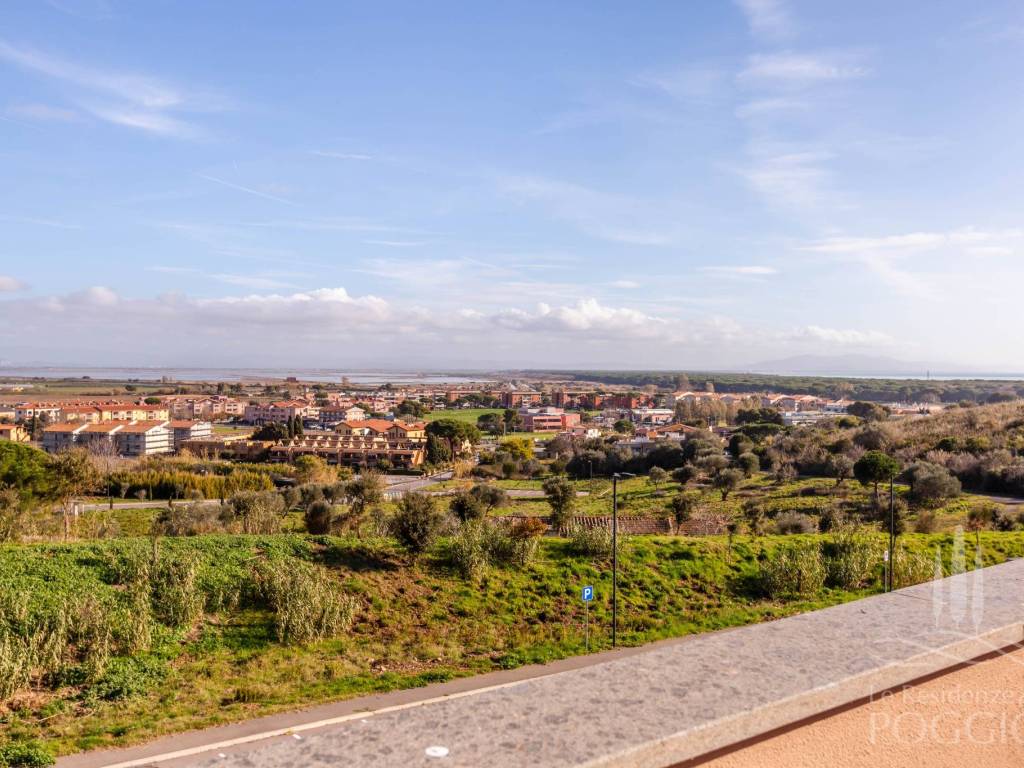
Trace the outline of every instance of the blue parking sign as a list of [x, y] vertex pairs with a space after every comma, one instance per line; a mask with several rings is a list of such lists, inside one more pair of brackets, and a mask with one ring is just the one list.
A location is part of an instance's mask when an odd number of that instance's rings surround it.
[[587, 602], [591, 602], [594, 598], [594, 587], [589, 585], [582, 588], [582, 601]]

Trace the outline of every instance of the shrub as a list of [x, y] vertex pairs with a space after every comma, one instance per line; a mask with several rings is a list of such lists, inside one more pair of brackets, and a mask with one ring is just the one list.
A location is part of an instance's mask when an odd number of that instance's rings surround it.
[[918, 462], [909, 467], [905, 474], [911, 488], [911, 496], [916, 503], [929, 504], [958, 496], [961, 491], [961, 482], [944, 467], [926, 462]]
[[567, 517], [571, 515], [576, 503], [576, 490], [574, 484], [566, 478], [560, 477], [554, 477], [544, 482], [543, 487], [544, 492], [551, 509], [551, 526], [556, 530], [560, 530], [564, 527]]
[[[613, 550], [612, 545], [612, 534], [610, 525], [599, 525], [591, 527], [577, 525], [571, 527], [568, 531], [571, 549], [576, 555], [591, 557], [598, 559], [605, 559], [610, 558]], [[622, 547], [623, 536], [619, 536], [618, 547]]]
[[444, 513], [439, 511], [434, 498], [420, 492], [411, 492], [404, 495], [399, 502], [397, 510], [392, 519], [392, 530], [401, 545], [413, 554], [423, 553], [429, 547], [441, 532], [446, 522]]
[[745, 476], [749, 478], [760, 470], [760, 462], [757, 455], [751, 452], [746, 452], [739, 455], [737, 459], [738, 466]]
[[449, 561], [453, 566], [464, 578], [475, 579], [484, 571], [488, 563], [488, 557], [485, 545], [485, 524], [480, 521], [471, 521], [462, 525], [458, 533], [449, 544]]
[[524, 567], [530, 563], [537, 550], [539, 537], [546, 528], [543, 523], [535, 518], [527, 518], [522, 520], [510, 521], [502, 520], [488, 526], [485, 538], [485, 545], [489, 561], [497, 565]]
[[788, 597], [806, 597], [819, 593], [825, 582], [826, 572], [820, 548], [816, 542], [801, 542], [783, 546], [761, 562], [761, 583], [766, 594], [773, 599]]
[[136, 656], [134, 657], [119, 657], [111, 659], [103, 673], [96, 682], [89, 687], [87, 694], [88, 698], [106, 701], [118, 701], [146, 693], [166, 674], [166, 668], [161, 661], [152, 657]]
[[895, 588], [901, 588], [924, 582], [931, 581], [935, 575], [935, 565], [932, 559], [923, 554], [911, 551], [901, 546], [895, 549], [893, 557], [893, 579]]
[[270, 562], [261, 566], [257, 575], [265, 596], [275, 613], [275, 627], [277, 638], [283, 643], [306, 644], [335, 636], [350, 626], [356, 610], [356, 600], [341, 593], [327, 571], [322, 567], [291, 559], [284, 568], [281, 563]]
[[817, 527], [812, 519], [808, 515], [798, 512], [783, 512], [776, 517], [775, 525], [777, 532], [782, 535], [797, 534], [805, 534], [814, 532]]
[[265, 492], [243, 492], [233, 495], [221, 512], [221, 520], [234, 531], [247, 534], [274, 534], [279, 532], [283, 516], [286, 510], [283, 498], [274, 491]]
[[870, 581], [877, 566], [881, 559], [881, 546], [868, 535], [853, 528], [842, 528], [835, 531], [831, 539], [824, 546], [824, 553], [828, 584], [833, 587], [844, 589], [856, 589], [864, 586]]
[[194, 502], [187, 504], [179, 504], [162, 510], [157, 516], [152, 525], [153, 532], [160, 535], [173, 536], [192, 536], [224, 531], [224, 526], [221, 516], [221, 510], [214, 505], [204, 504]]
[[330, 503], [324, 500], [319, 500], [309, 505], [304, 512], [304, 521], [307, 532], [314, 535], [324, 535], [331, 532], [334, 515], [334, 509]]
[[194, 552], [181, 551], [161, 557], [156, 556], [150, 572], [150, 588], [153, 612], [159, 620], [171, 627], [180, 627], [191, 626], [201, 614], [204, 604], [204, 598], [198, 587], [199, 560]]
[[938, 522], [935, 512], [930, 510], [924, 510], [919, 512], [915, 521], [914, 526], [915, 532], [928, 534], [933, 533], [938, 529]]
[[450, 501], [449, 508], [451, 512], [460, 522], [465, 523], [482, 519], [486, 515], [486, 510], [484, 505], [478, 496], [468, 491], [463, 491], [454, 495]]
[[697, 477], [699, 471], [693, 466], [688, 464], [678, 468], [672, 472], [672, 479], [682, 485], [686, 485]]
[[45, 768], [55, 763], [55, 758], [48, 748], [35, 740], [12, 740], [0, 746], [0, 768]]

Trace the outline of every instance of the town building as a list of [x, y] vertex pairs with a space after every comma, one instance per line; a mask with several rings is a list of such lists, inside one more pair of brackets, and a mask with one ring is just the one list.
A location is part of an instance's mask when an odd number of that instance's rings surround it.
[[373, 435], [336, 434], [310, 435], [285, 441], [268, 449], [271, 461], [285, 461], [290, 462], [303, 455], [316, 455], [331, 464], [352, 467], [388, 467], [402, 469], [412, 469], [423, 464], [426, 457], [425, 440], [405, 440]]
[[330, 405], [319, 408], [319, 417], [321, 425], [325, 427], [332, 427], [339, 423], [347, 421], [361, 421], [365, 419], [367, 415], [365, 410], [352, 404], [346, 405]]
[[5, 423], [0, 423], [0, 440], [16, 442], [29, 442], [30, 438], [29, 432], [21, 425]]
[[167, 425], [172, 434], [172, 445], [175, 452], [180, 451], [183, 443], [188, 440], [201, 440], [211, 437], [212, 433], [212, 428], [211, 423], [206, 421], [184, 420], [172, 420]]
[[131, 457], [139, 457], [151, 455], [172, 453], [173, 447], [173, 437], [167, 421], [143, 421], [126, 425], [118, 431], [116, 437], [119, 455]]
[[50, 453], [57, 453], [74, 447], [77, 442], [78, 434], [86, 429], [88, 423], [59, 423], [44, 427], [41, 444], [44, 450]]
[[290, 400], [259, 404], [251, 404], [245, 407], [244, 414], [244, 420], [248, 423], [258, 426], [270, 423], [286, 423], [297, 417], [304, 420], [319, 417], [319, 409], [302, 400]]
[[579, 424], [581, 419], [580, 413], [568, 413], [560, 408], [548, 407], [540, 408], [519, 408], [518, 413], [522, 421], [523, 430], [531, 432], [564, 431]]

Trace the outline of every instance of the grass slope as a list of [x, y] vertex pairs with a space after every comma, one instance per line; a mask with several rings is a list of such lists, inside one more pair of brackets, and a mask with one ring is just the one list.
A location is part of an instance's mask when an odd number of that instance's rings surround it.
[[[459, 578], [445, 566], [443, 544], [434, 555], [412, 563], [389, 542], [285, 535], [260, 537], [216, 536], [159, 540], [159, 557], [175, 562], [195, 558], [200, 564], [196, 583], [207, 607], [201, 619], [176, 629], [151, 619], [152, 644], [131, 658], [113, 657], [98, 680], [87, 683], [73, 673], [43, 681], [0, 706], [0, 738], [38, 738], [59, 753], [136, 742], [161, 734], [237, 720], [312, 703], [401, 688], [533, 662], [542, 662], [583, 652], [583, 610], [577, 595], [582, 584], [595, 584], [597, 596], [591, 612], [592, 648], [608, 646], [610, 576], [607, 563], [573, 555], [566, 540], [545, 539], [535, 562], [521, 570], [491, 568], [476, 584]], [[625, 645], [767, 620], [856, 598], [870, 591], [823, 590], [809, 599], [768, 600], [757, 590], [758, 560], [799, 537], [737, 537], [730, 548], [721, 536], [701, 539], [649, 537], [627, 541], [620, 562], [620, 639]], [[111, 568], [126, 548], [147, 551], [152, 542], [140, 539], [0, 547], [0, 584], [7, 594], [27, 598], [30, 612], [43, 612], [86, 593], [102, 603], [124, 608], [125, 593]], [[327, 568], [334, 585], [359, 601], [354, 624], [343, 636], [304, 646], [282, 645], [275, 638], [271, 608], [247, 594], [247, 573], [267, 560], [281, 564], [311, 562]], [[1024, 553], [1024, 534], [981, 534], [986, 563]], [[929, 557], [937, 543], [952, 550], [951, 536], [906, 536], [909, 547]], [[973, 538], [967, 539], [967, 562], [973, 562]], [[18, 631], [9, 621], [0, 630]]]

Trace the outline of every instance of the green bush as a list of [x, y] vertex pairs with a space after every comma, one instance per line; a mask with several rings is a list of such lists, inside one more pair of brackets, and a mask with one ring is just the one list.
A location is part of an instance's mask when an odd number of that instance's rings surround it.
[[151, 569], [150, 584], [153, 611], [157, 618], [166, 625], [173, 627], [184, 627], [193, 625], [201, 614], [204, 606], [204, 597], [199, 589], [198, 578], [200, 564], [198, 556], [191, 552], [180, 551], [158, 555]]
[[933, 559], [922, 553], [914, 552], [901, 545], [895, 549], [893, 557], [893, 581], [896, 589], [930, 581], [935, 577], [935, 567]]
[[761, 582], [765, 592], [772, 600], [788, 597], [806, 597], [816, 595], [825, 584], [826, 572], [820, 548], [816, 542], [811, 541], [785, 545], [761, 562]]
[[259, 568], [258, 575], [265, 596], [275, 613], [275, 628], [278, 639], [283, 643], [306, 644], [335, 636], [350, 626], [356, 612], [356, 600], [342, 593], [327, 571], [322, 567], [296, 560], [287, 563], [269, 562]]
[[477, 579], [487, 567], [489, 560], [485, 542], [486, 534], [486, 524], [481, 521], [471, 521], [463, 524], [449, 543], [449, 560], [452, 565], [465, 579]]
[[35, 740], [13, 740], [0, 746], [0, 768], [45, 768], [54, 764], [55, 760], [54, 755], [44, 746]]
[[[571, 549], [574, 554], [600, 559], [606, 559], [611, 557], [613, 549], [612, 545], [613, 539], [610, 527], [601, 525], [591, 527], [577, 525], [569, 527], [568, 534]], [[618, 545], [621, 550], [623, 537], [619, 536]]]
[[119, 657], [111, 659], [102, 675], [88, 688], [87, 697], [107, 701], [118, 701], [147, 693], [157, 683], [166, 675], [166, 667], [159, 659], [145, 656]]
[[856, 589], [866, 586], [872, 579], [881, 561], [882, 552], [881, 543], [867, 534], [851, 528], [843, 528], [835, 531], [830, 539], [824, 546], [825, 564], [829, 586], [842, 589]]

